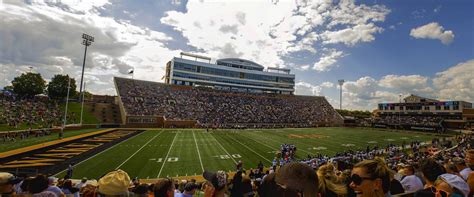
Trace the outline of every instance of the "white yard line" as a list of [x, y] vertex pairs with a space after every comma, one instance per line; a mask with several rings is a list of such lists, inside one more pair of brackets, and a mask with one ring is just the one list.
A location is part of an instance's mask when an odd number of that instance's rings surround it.
[[192, 131], [193, 136], [195, 143], [199, 158], [200, 163], [202, 170], [203, 173], [204, 171], [204, 169], [201, 157], [199, 148], [197, 144], [197, 142], [194, 131]]
[[162, 131], [161, 131], [143, 145], [136, 151], [124, 161], [114, 169], [118, 170], [116, 169], [118, 169], [127, 162], [134, 156], [139, 152], [147, 145], [158, 136], [162, 133], [164, 132]]
[[163, 163], [158, 174], [156, 178], [160, 178], [158, 177], [160, 176], [164, 166], [165, 166], [165, 164], [168, 158], [170, 152], [172, 148], [176, 138], [179, 133], [178, 134], [178, 131], [173, 139], [172, 143], [164, 160], [163, 159]]
[[[78, 163], [74, 165], [74, 167], [79, 165], [91, 159], [96, 157], [97, 156], [101, 155], [102, 153], [106, 152], [111, 149], [123, 143], [139, 136], [140, 135], [141, 135], [147, 131], [144, 131], [139, 134], [131, 137], [110, 147], [99, 153], [94, 155], [93, 156], [81, 161]], [[61, 171], [54, 175], [55, 176], [57, 176], [62, 173], [66, 171], [68, 169], [64, 169], [66, 170]]]
[[221, 144], [212, 134], [208, 134], [211, 135], [218, 144], [226, 153], [234, 162], [236, 164], [237, 164], [236, 160], [232, 157], [232, 155], [228, 153], [228, 152]]
[[272, 163], [272, 161], [271, 161], [260, 154], [252, 149], [246, 145], [240, 142], [234, 138], [230, 135], [226, 135], [228, 136], [233, 140], [238, 143], [245, 147], [251, 151], [256, 154], [270, 163]]

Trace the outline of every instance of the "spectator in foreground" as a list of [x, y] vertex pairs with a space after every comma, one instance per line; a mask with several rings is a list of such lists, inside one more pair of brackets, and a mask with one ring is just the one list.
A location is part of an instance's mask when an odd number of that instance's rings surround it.
[[293, 162], [283, 166], [276, 174], [275, 180], [277, 185], [286, 190], [292, 190], [297, 192], [305, 197], [318, 197], [318, 183], [319, 185], [318, 177], [316, 173], [309, 165], [302, 163], [297, 162]]
[[405, 191], [401, 183], [394, 177], [397, 175], [396, 172], [392, 171], [390, 171], [390, 194], [393, 195], [404, 193]]
[[465, 152], [465, 158], [464, 160], [466, 165], [472, 170], [474, 170], [474, 149], [470, 149]]
[[271, 173], [264, 178], [258, 189], [258, 196], [261, 197], [290, 197], [299, 196], [302, 194], [301, 193], [295, 190], [288, 188], [284, 188], [281, 186], [275, 181], [276, 177], [276, 173]]
[[98, 188], [97, 192], [102, 195], [109, 196], [123, 196], [123, 195], [127, 196], [129, 194], [128, 189], [128, 188], [130, 184], [130, 179], [129, 175], [125, 172], [119, 169], [120, 170], [115, 170], [108, 173], [98, 180]]
[[58, 179], [55, 177], [48, 177], [49, 186], [48, 186], [47, 190], [52, 192], [55, 193], [58, 197], [62, 197], [65, 196], [65, 195], [61, 189], [57, 186], [56, 185]]
[[139, 184], [135, 186], [133, 190], [134, 196], [141, 197], [147, 197], [148, 195], [149, 185], [147, 184], [141, 183], [143, 184]]
[[[471, 170], [474, 170], [474, 149], [470, 149], [465, 152], [465, 156], [464, 160], [467, 166], [471, 168]], [[474, 172], [470, 172], [467, 179], [467, 182], [470, 188], [470, 196], [474, 196]]]
[[68, 196], [78, 197], [80, 196], [79, 193], [79, 188], [73, 187], [72, 182], [71, 180], [65, 180], [65, 181], [62, 187], [61, 188], [63, 193]]
[[33, 197], [56, 197], [56, 194], [54, 193], [55, 192], [47, 191], [49, 184], [48, 178], [44, 175], [39, 174], [30, 181], [27, 187], [28, 187], [28, 190]]
[[329, 197], [346, 196], [348, 192], [346, 186], [338, 182], [338, 178], [335, 173], [335, 166], [330, 163], [329, 163], [322, 166], [320, 166], [317, 172], [319, 183], [319, 188], [318, 188], [321, 195], [322, 196]]
[[355, 165], [352, 171], [350, 187], [353, 188], [357, 196], [364, 197], [382, 197], [389, 193], [390, 183], [390, 173], [388, 168], [381, 158], [377, 158], [373, 160], [364, 160], [360, 162]]
[[197, 187], [197, 185], [196, 184], [192, 182], [189, 182], [185, 184], [183, 193], [177, 193], [173, 196], [176, 197], [191, 197], [195, 194]]
[[85, 177], [83, 177], [81, 181], [81, 182], [74, 186], [77, 188], [80, 190], [82, 190], [80, 189], [86, 186], [86, 183], [88, 179]]
[[14, 185], [20, 182], [21, 182], [21, 180], [17, 178], [12, 174], [4, 172], [0, 172], [0, 196], [5, 195], [14, 195]]
[[227, 191], [228, 175], [223, 171], [212, 172], [208, 171], [204, 171], [203, 176], [208, 182], [205, 187], [204, 191], [206, 197], [223, 197]]
[[466, 167], [465, 161], [462, 158], [458, 157], [452, 158], [452, 162], [456, 167], [459, 172], [460, 176], [466, 181], [468, 177], [470, 172], [472, 172], [471, 167], [470, 169], [467, 165]]
[[460, 177], [456, 175], [450, 174], [443, 174], [438, 177], [434, 184], [437, 190], [444, 191], [451, 197], [460, 197], [465, 196], [463, 197], [468, 197], [470, 190], [468, 184]]
[[406, 165], [404, 168], [404, 172], [406, 176], [400, 181], [406, 193], [407, 192], [415, 192], [419, 190], [423, 189], [423, 184], [421, 180], [415, 175], [415, 171], [413, 166], [411, 165]]
[[[417, 191], [414, 195], [414, 197], [435, 197], [437, 192], [436, 193], [436, 188], [434, 187], [434, 183], [437, 179], [438, 177], [446, 172], [444, 168], [432, 158], [428, 158], [419, 162], [420, 170], [424, 179], [426, 183], [423, 190], [421, 190]], [[439, 191], [438, 193], [440, 197], [445, 197], [447, 196], [446, 192], [442, 191]]]
[[155, 184], [153, 189], [154, 197], [173, 197], [174, 195], [175, 186], [173, 182], [174, 181], [169, 178], [160, 178]]

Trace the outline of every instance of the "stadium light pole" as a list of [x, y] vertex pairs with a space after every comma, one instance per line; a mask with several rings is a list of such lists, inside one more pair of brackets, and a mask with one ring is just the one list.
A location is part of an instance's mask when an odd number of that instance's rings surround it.
[[83, 45], [85, 46], [84, 56], [82, 70], [81, 74], [80, 91], [80, 99], [81, 99], [83, 92], [82, 93], [83, 84], [83, 80], [85, 65], [87, 49], [87, 47], [91, 45], [94, 41], [94, 37], [91, 36], [87, 34], [83, 33], [82, 36], [83, 41], [82, 44]]
[[[81, 102], [82, 100], [81, 107], [80, 122], [81, 127], [83, 123], [83, 114], [84, 100], [84, 95], [86, 94], [82, 94]], [[86, 85], [85, 81], [84, 84], [84, 90], [85, 92]]]
[[339, 79], [341, 80], [338, 80], [338, 83], [340, 87], [340, 108], [342, 111], [342, 87], [345, 81], [343, 79]]

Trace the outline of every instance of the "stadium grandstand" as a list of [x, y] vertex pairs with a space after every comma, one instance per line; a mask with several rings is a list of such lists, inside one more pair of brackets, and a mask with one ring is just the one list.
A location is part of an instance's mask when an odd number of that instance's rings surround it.
[[444, 130], [447, 128], [455, 128], [459, 129], [467, 127], [470, 128], [472, 124], [472, 119], [469, 118], [472, 116], [472, 103], [461, 101], [441, 101], [433, 99], [421, 97], [416, 95], [410, 95], [403, 99], [405, 102], [395, 103], [382, 103], [378, 104], [378, 108], [375, 112], [375, 117], [373, 120], [373, 126], [387, 128], [387, 127], [411, 130], [418, 130], [439, 131]]
[[197, 124], [202, 127], [244, 127], [248, 128], [273, 127], [311, 127], [337, 125], [342, 123], [342, 118], [332, 107], [324, 97], [287, 95], [228, 91], [206, 87], [195, 87], [129, 79], [115, 77], [114, 81], [119, 99], [119, 105], [122, 111], [122, 120], [124, 125], [130, 124], [139, 127], [141, 122], [146, 126], [152, 125], [160, 127], [167, 126], [178, 126], [193, 127]]

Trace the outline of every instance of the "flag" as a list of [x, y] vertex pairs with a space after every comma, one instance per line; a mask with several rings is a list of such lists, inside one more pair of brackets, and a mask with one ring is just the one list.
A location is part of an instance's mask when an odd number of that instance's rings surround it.
[[133, 74], [134, 73], [134, 69], [132, 69], [127, 73], [129, 74]]

